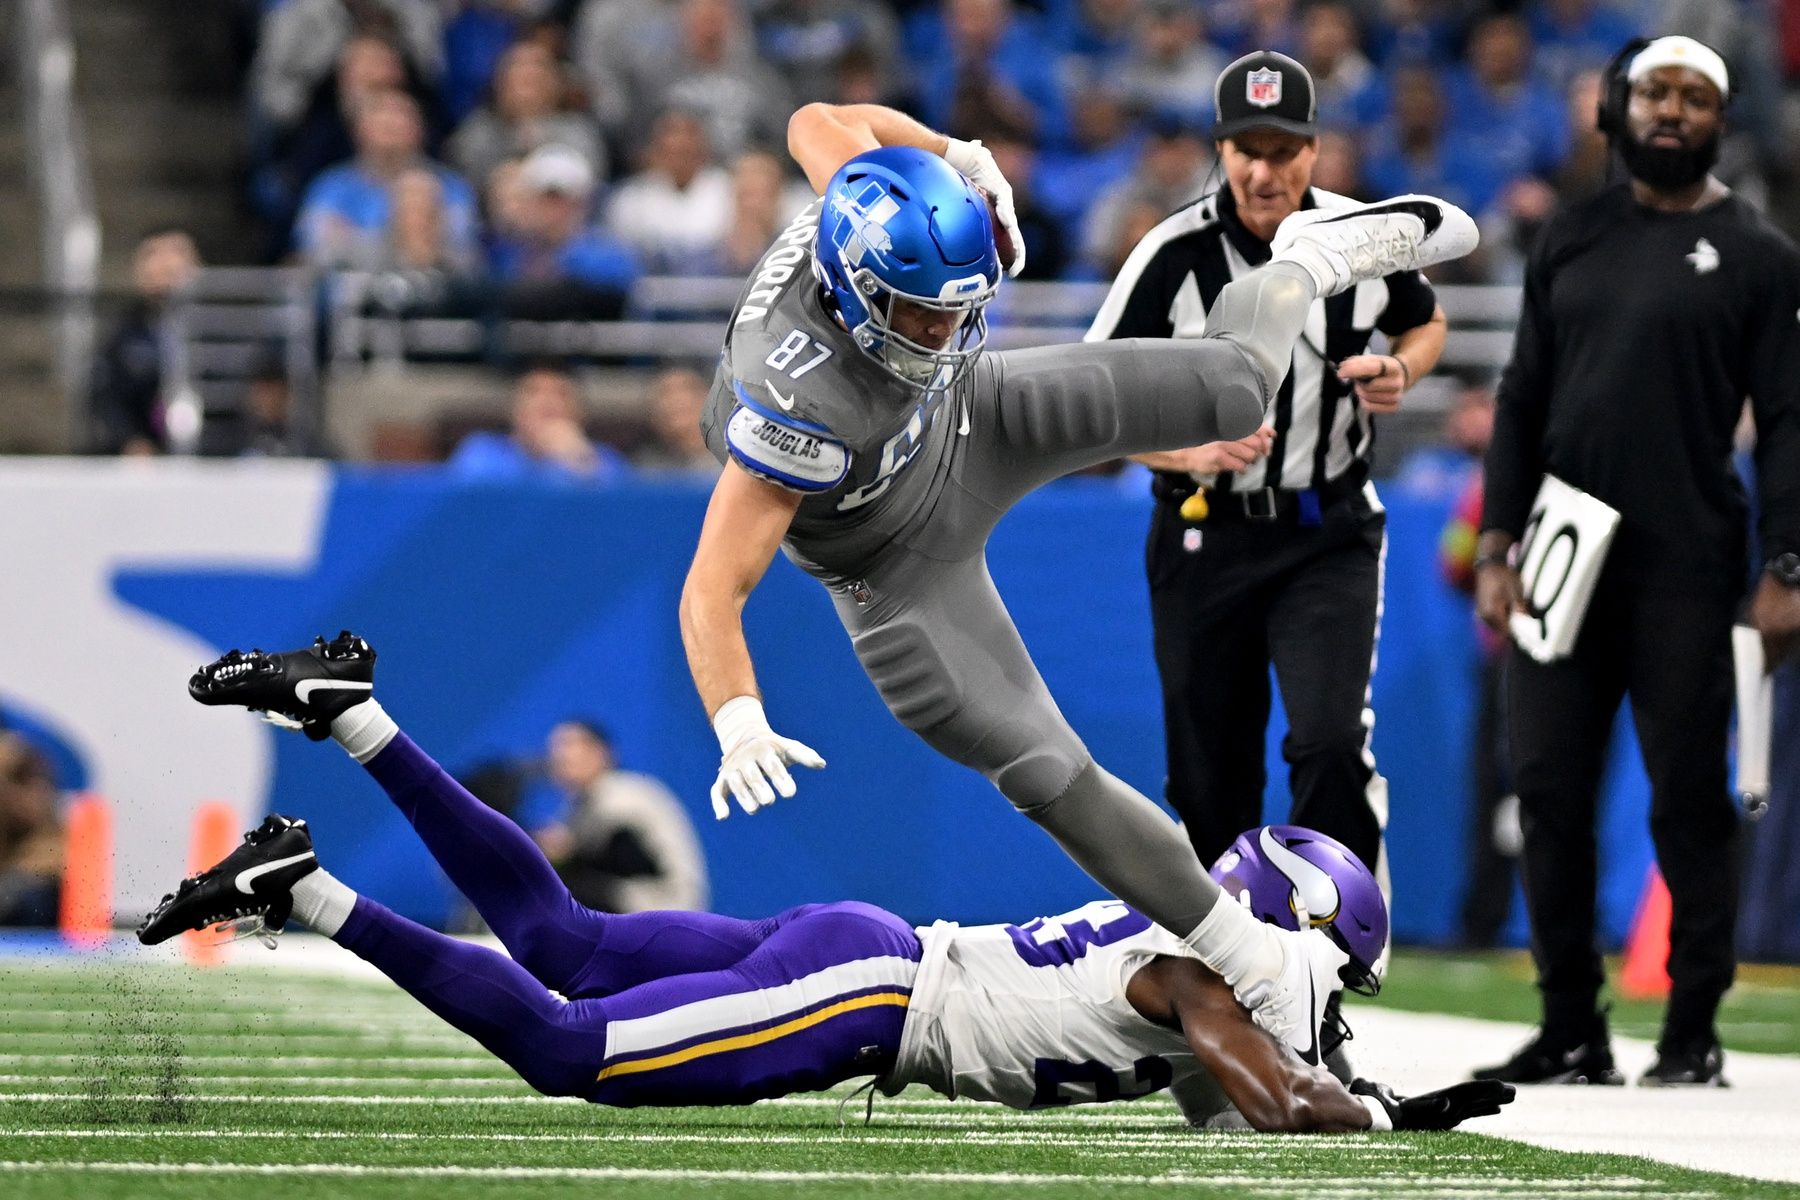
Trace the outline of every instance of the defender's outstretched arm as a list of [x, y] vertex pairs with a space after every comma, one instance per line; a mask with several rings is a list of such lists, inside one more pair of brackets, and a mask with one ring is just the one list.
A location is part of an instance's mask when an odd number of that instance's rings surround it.
[[1251, 1126], [1261, 1132], [1345, 1132], [1371, 1129], [1372, 1112], [1325, 1070], [1309, 1066], [1281, 1048], [1269, 1034], [1255, 1024], [1223, 980], [1197, 960], [1164, 956], [1153, 960], [1134, 975], [1127, 985], [1127, 999], [1146, 1019], [1180, 1029], [1196, 1057]]
[[1127, 999], [1145, 1019], [1180, 1029], [1200, 1064], [1211, 1074], [1232, 1104], [1251, 1126], [1261, 1132], [1342, 1132], [1372, 1130], [1448, 1130], [1473, 1117], [1494, 1115], [1515, 1097], [1513, 1086], [1495, 1081], [1469, 1082], [1413, 1097], [1400, 1097], [1386, 1086], [1359, 1078], [1347, 1089], [1326, 1070], [1303, 1063], [1258, 1027], [1217, 975], [1197, 960], [1162, 956], [1140, 969], [1127, 984]]

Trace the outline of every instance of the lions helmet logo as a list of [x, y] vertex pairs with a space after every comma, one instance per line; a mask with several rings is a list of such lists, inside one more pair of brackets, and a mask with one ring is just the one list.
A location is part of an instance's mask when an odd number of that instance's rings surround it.
[[1246, 79], [1246, 100], [1253, 106], [1265, 108], [1272, 107], [1280, 103], [1282, 95], [1282, 76], [1279, 70], [1271, 69], [1258, 69], [1248, 72]]
[[851, 265], [861, 266], [867, 256], [884, 265], [893, 242], [885, 224], [900, 211], [900, 204], [875, 181], [871, 180], [853, 196], [845, 195], [834, 198], [832, 204], [835, 210], [845, 218], [843, 239], [837, 246]]

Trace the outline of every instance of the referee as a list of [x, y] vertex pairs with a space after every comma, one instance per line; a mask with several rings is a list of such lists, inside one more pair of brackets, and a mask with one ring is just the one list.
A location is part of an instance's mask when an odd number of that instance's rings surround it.
[[[1512, 655], [1507, 712], [1523, 832], [1523, 877], [1545, 1024], [1512, 1060], [1477, 1075], [1517, 1082], [1620, 1083], [1598, 997], [1605, 975], [1595, 940], [1597, 791], [1615, 715], [1627, 695], [1651, 786], [1650, 828], [1673, 905], [1668, 969], [1673, 983], [1655, 1061], [1641, 1082], [1653, 1085], [1722, 1085], [1716, 1010], [1734, 975], [1740, 835], [1727, 787], [1726, 754], [1733, 682], [1730, 631], [1753, 566], [1756, 578], [1750, 612], [1771, 663], [1781, 659], [1800, 630], [1800, 250], [1713, 176], [1731, 81], [1719, 54], [1686, 36], [1628, 45], [1606, 73], [1599, 123], [1620, 153], [1629, 179], [1555, 216], [1528, 259], [1516, 345], [1499, 390], [1476, 567], [1477, 608], [1498, 632], [1525, 606], [1519, 573], [1509, 561], [1544, 475], [1551, 474], [1613, 507], [1621, 516], [1571, 655], [1547, 664]], [[1757, 425], [1761, 547], [1748, 557], [1744, 489], [1730, 466], [1733, 435], [1748, 395]]]
[[[1283, 745], [1293, 799], [1292, 820], [1343, 841], [1387, 884], [1383, 845], [1388, 799], [1368, 746], [1374, 717], [1367, 707], [1381, 599], [1386, 517], [1368, 477], [1374, 413], [1394, 411], [1407, 387], [1435, 367], [1444, 343], [1444, 317], [1425, 278], [1408, 272], [1315, 303], [1268, 425], [1248, 439], [1138, 457], [1155, 471], [1147, 566], [1167, 744], [1167, 800], [1180, 815], [1201, 862], [1211, 864], [1243, 830], [1262, 823], [1265, 731], [1271, 704], [1269, 672], [1272, 662], [1291, 727]], [[1085, 339], [1201, 336], [1210, 306], [1226, 283], [1270, 259], [1269, 243], [1281, 221], [1299, 209], [1342, 206], [1350, 201], [1309, 186], [1317, 151], [1314, 83], [1300, 63], [1266, 50], [1237, 59], [1217, 78], [1214, 133], [1227, 184], [1164, 220], [1131, 253]], [[1391, 339], [1390, 354], [1365, 353], [1377, 328]]]

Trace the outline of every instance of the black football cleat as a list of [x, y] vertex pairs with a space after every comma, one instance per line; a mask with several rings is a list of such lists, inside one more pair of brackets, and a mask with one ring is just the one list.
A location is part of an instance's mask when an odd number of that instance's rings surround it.
[[1639, 1080], [1639, 1087], [1702, 1087], [1723, 1088], [1731, 1086], [1722, 1076], [1723, 1049], [1715, 1037], [1696, 1041], [1676, 1044], [1658, 1043], [1656, 1061]]
[[1606, 1021], [1603, 1014], [1597, 1016], [1586, 1037], [1568, 1035], [1545, 1027], [1532, 1040], [1505, 1063], [1473, 1072], [1473, 1079], [1480, 1081], [1498, 1081], [1515, 1084], [1586, 1084], [1610, 1086], [1622, 1085], [1625, 1079], [1613, 1060]]
[[156, 945], [184, 932], [253, 919], [258, 930], [278, 931], [292, 912], [292, 884], [319, 868], [305, 821], [272, 814], [260, 827], [246, 834], [243, 843], [213, 868], [183, 880], [174, 894], [166, 895], [136, 931], [141, 944]]
[[254, 649], [246, 654], [234, 649], [196, 672], [189, 681], [189, 694], [201, 704], [241, 706], [263, 714], [271, 723], [303, 731], [313, 741], [328, 739], [332, 720], [351, 706], [371, 697], [375, 652], [364, 639], [345, 630], [329, 643], [320, 635], [309, 649], [273, 654]]

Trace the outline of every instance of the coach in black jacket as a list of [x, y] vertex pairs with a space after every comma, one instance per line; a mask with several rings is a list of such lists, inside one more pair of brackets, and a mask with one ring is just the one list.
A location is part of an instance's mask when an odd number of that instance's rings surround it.
[[1525, 604], [1511, 553], [1546, 472], [1593, 495], [1622, 515], [1572, 655], [1547, 665], [1514, 654], [1507, 706], [1524, 833], [1524, 880], [1545, 1022], [1537, 1037], [1509, 1062], [1478, 1074], [1515, 1081], [1620, 1083], [1597, 998], [1605, 976], [1595, 941], [1597, 790], [1620, 698], [1628, 694], [1652, 790], [1651, 835], [1674, 903], [1669, 969], [1674, 984], [1648, 1085], [1723, 1083], [1715, 1010], [1733, 978], [1739, 871], [1738, 817], [1727, 790], [1726, 741], [1733, 696], [1730, 630], [1747, 577], [1744, 490], [1730, 467], [1732, 440], [1747, 395], [1757, 423], [1762, 530], [1752, 614], [1774, 662], [1800, 631], [1800, 256], [1792, 242], [1708, 173], [1716, 157], [1730, 81], [1718, 54], [1689, 38], [1667, 37], [1622, 51], [1607, 76], [1600, 122], [1620, 151], [1630, 179], [1560, 214], [1547, 226], [1529, 260], [1517, 342], [1499, 391], [1495, 434], [1486, 461], [1484, 523], [1477, 560], [1477, 606], [1497, 631]]
[[[1283, 747], [1293, 799], [1291, 820], [1341, 840], [1387, 883], [1382, 839], [1387, 815], [1386, 785], [1368, 748], [1373, 718], [1366, 707], [1380, 608], [1385, 516], [1368, 476], [1374, 413], [1394, 411], [1405, 389], [1435, 367], [1444, 343], [1444, 317], [1424, 276], [1411, 272], [1372, 281], [1315, 304], [1265, 428], [1245, 440], [1140, 456], [1156, 473], [1147, 566], [1167, 743], [1167, 794], [1202, 862], [1210, 865], [1244, 829], [1261, 824], [1272, 662], [1290, 725]], [[1233, 62], [1216, 81], [1216, 137], [1227, 184], [1155, 226], [1129, 257], [1086, 338], [1200, 337], [1212, 302], [1226, 283], [1269, 260], [1269, 242], [1281, 221], [1300, 208], [1340, 206], [1349, 201], [1309, 186], [1316, 152], [1314, 88], [1304, 66], [1280, 54], [1259, 51]], [[1376, 329], [1392, 339], [1388, 354], [1365, 353]]]

